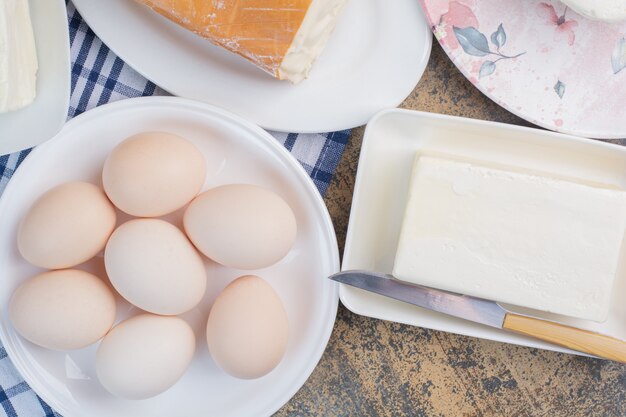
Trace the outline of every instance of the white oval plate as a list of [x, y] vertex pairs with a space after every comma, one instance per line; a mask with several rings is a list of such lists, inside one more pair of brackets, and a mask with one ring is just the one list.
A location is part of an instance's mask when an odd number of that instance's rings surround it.
[[384, 108], [395, 107], [412, 91], [423, 73], [430, 54], [432, 37], [417, 0], [350, 0], [326, 48], [315, 64], [308, 79], [297, 85], [274, 79], [242, 58], [216, 46], [171, 22], [133, 0], [73, 0], [81, 15], [100, 38], [117, 54], [139, 72], [172, 94], [202, 101], [228, 109], [270, 130], [314, 133], [340, 130], [365, 124], [374, 113]]
[[[133, 417], [268, 416], [287, 402], [304, 383], [321, 357], [333, 328], [338, 300], [338, 288], [325, 277], [339, 270], [338, 250], [331, 221], [322, 199], [304, 169], [274, 138], [260, 128], [222, 110], [180, 98], [151, 97], [122, 101], [96, 108], [70, 121], [56, 137], [37, 148], [27, 157], [9, 183], [0, 201], [0, 261], [3, 279], [0, 285], [0, 335], [10, 358], [29, 384], [44, 400], [65, 417]], [[205, 154], [209, 169], [204, 189], [220, 184], [238, 182], [252, 183], [269, 187], [285, 198], [295, 212], [299, 228], [296, 242], [290, 253], [276, 265], [259, 271], [250, 271], [267, 279], [279, 294], [288, 313], [290, 337], [285, 357], [275, 370], [261, 379], [244, 381], [229, 376], [216, 367], [206, 348], [204, 329], [211, 303], [225, 285], [244, 273], [206, 262], [209, 277], [207, 293], [199, 306], [183, 316], [196, 331], [197, 349], [192, 364], [181, 380], [166, 392], [149, 400], [129, 401], [116, 398], [106, 392], [97, 380], [94, 367], [96, 345], [81, 350], [68, 352], [49, 351], [27, 342], [16, 334], [7, 316], [8, 300], [15, 287], [38, 271], [21, 258], [16, 248], [16, 231], [18, 223], [32, 202], [47, 189], [69, 180], [84, 180], [99, 184], [102, 164], [113, 147], [127, 136], [147, 130], [162, 130], [182, 135], [192, 141]], [[121, 299], [118, 304], [118, 320], [134, 313], [135, 309]], [[103, 275], [102, 258], [98, 256], [83, 268]], [[167, 218], [180, 226], [181, 210]]]
[[37, 93], [35, 100], [31, 105], [19, 110], [0, 114], [0, 156], [37, 145], [54, 136], [62, 127], [66, 120], [70, 96], [70, 61], [68, 25], [65, 0], [30, 0], [29, 4], [36, 45], [37, 55], [39, 66], [36, 85]]

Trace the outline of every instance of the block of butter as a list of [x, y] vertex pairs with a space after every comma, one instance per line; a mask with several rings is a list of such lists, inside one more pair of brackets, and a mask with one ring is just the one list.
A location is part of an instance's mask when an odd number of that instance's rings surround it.
[[31, 23], [28, 0], [0, 0], [0, 113], [20, 109], [32, 103], [36, 94], [36, 76], [38, 65], [33, 30]]
[[399, 279], [427, 286], [515, 305], [596, 321], [605, 321], [609, 310], [612, 288], [618, 265], [626, 223], [626, 191], [604, 188], [546, 176], [435, 156], [418, 155], [414, 165], [408, 200], [392, 274]]

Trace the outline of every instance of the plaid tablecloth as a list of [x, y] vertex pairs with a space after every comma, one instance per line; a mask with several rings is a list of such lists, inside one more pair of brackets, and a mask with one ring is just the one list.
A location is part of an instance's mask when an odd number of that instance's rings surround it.
[[[137, 96], [166, 95], [167, 93], [137, 73], [106, 47], [89, 28], [76, 11], [72, 3], [67, 2], [72, 64], [72, 91], [68, 119], [78, 115], [94, 107], [110, 102]], [[318, 134], [302, 134], [269, 132], [295, 156], [312, 178], [321, 194], [325, 193], [344, 149], [349, 136], [349, 131]], [[0, 395], [1, 415], [17, 417], [59, 416], [33, 392], [11, 363], [4, 348], [0, 346]], [[0, 196], [16, 169], [30, 151], [26, 150], [13, 154], [0, 156]]]

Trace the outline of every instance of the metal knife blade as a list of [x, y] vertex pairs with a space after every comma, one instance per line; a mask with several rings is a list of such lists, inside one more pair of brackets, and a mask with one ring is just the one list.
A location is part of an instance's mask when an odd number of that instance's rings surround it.
[[352, 270], [337, 273], [329, 277], [332, 280], [369, 291], [424, 308], [497, 328], [502, 328], [507, 311], [495, 302], [491, 301], [430, 288], [397, 280], [391, 275], [378, 274], [368, 271]]
[[539, 318], [517, 314], [506, 310], [493, 301], [453, 293], [400, 281], [391, 276], [364, 271], [353, 270], [338, 273], [329, 277], [333, 280], [438, 312], [535, 338], [570, 349], [608, 359], [626, 363], [626, 341], [598, 333]]

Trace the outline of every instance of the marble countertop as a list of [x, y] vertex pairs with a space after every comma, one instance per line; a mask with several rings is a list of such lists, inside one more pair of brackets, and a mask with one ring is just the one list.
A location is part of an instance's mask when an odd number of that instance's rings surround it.
[[[604, 361], [516, 346], [356, 316], [340, 304], [336, 323], [328, 346], [319, 364], [305, 385], [276, 415], [281, 416], [534, 416], [626, 416], [626, 365]], [[422, 80], [401, 106], [405, 108], [529, 126], [530, 124], [501, 108], [484, 96], [465, 79], [435, 42], [431, 58]], [[357, 127], [353, 133], [325, 199], [335, 226], [341, 253], [344, 244], [363, 130]]]

